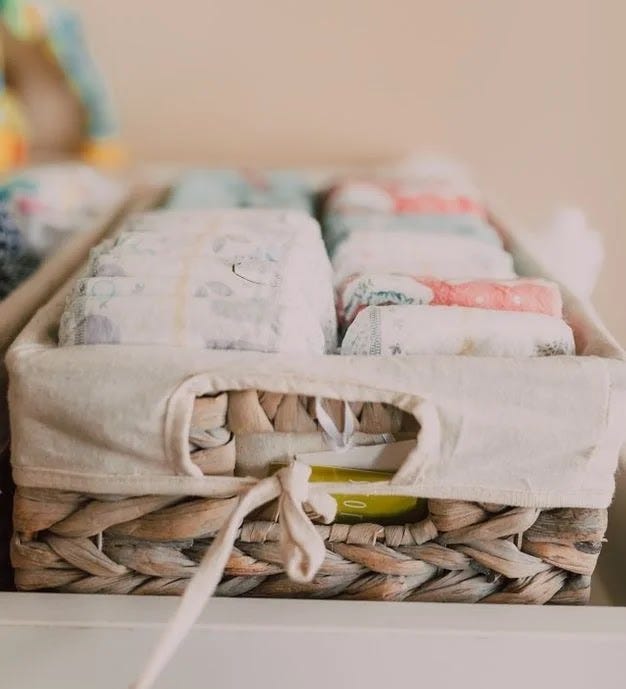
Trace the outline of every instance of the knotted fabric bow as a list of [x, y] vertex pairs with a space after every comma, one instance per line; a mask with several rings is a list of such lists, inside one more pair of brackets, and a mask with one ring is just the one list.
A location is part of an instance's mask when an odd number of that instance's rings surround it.
[[239, 530], [245, 518], [250, 512], [275, 499], [279, 498], [279, 521], [281, 528], [280, 540], [283, 562], [288, 576], [298, 582], [308, 582], [312, 580], [325, 559], [325, 544], [304, 510], [305, 505], [317, 514], [325, 524], [334, 520], [337, 508], [336, 501], [330, 495], [313, 489], [308, 481], [311, 471], [310, 466], [294, 462], [272, 475], [262, 480], [242, 495], [235, 509], [210, 546], [201, 562], [195, 575], [190, 581], [173, 616], [133, 689], [150, 689], [196, 621], [208, 599], [212, 596], [221, 579]]

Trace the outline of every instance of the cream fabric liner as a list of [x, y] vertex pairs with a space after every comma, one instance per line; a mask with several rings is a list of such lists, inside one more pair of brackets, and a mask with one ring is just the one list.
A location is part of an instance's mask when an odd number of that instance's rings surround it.
[[9, 420], [6, 396], [8, 380], [4, 362], [5, 355], [10, 345], [27, 323], [37, 308], [41, 307], [68, 279], [71, 274], [85, 261], [90, 248], [109, 232], [118, 219], [127, 212], [153, 204], [158, 190], [145, 188], [136, 190], [129, 195], [113, 210], [108, 218], [93, 228], [70, 239], [64, 247], [45, 261], [31, 277], [19, 286], [4, 300], [0, 303], [0, 354], [3, 358], [0, 374], [0, 447], [5, 448], [9, 440]]
[[[202, 476], [189, 457], [187, 437], [194, 395], [249, 388], [355, 400], [386, 401], [414, 414], [423, 423], [417, 447], [391, 483], [370, 484], [366, 492], [485, 501], [515, 505], [549, 507], [567, 506], [606, 507], [611, 501], [618, 455], [626, 426], [626, 368], [624, 353], [598, 320], [593, 310], [564, 290], [567, 319], [573, 327], [581, 356], [525, 359], [419, 356], [387, 359], [327, 356], [290, 358], [280, 355], [154, 347], [95, 346], [57, 348], [55, 331], [69, 284], [33, 318], [8, 355], [14, 474], [17, 485], [111, 494], [150, 494], [229, 495], [246, 489], [257, 480]], [[505, 232], [521, 273], [546, 276], [522, 245]], [[319, 490], [363, 493], [363, 484], [319, 484]]]

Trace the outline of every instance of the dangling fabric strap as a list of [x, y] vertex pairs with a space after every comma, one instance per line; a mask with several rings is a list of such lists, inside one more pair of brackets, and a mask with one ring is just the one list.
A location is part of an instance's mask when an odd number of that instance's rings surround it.
[[305, 513], [303, 505], [309, 506], [325, 523], [333, 522], [337, 506], [334, 498], [325, 493], [312, 490], [308, 482], [311, 468], [296, 461], [272, 475], [260, 481], [242, 496], [237, 506], [212, 543], [201, 562], [195, 575], [190, 581], [173, 616], [133, 689], [150, 689], [194, 624], [207, 601], [213, 594], [221, 579], [239, 530], [246, 516], [255, 509], [275, 499], [279, 498], [279, 521], [281, 528], [280, 542], [283, 561], [288, 576], [298, 582], [308, 582], [312, 580], [324, 560], [326, 552], [324, 542]]

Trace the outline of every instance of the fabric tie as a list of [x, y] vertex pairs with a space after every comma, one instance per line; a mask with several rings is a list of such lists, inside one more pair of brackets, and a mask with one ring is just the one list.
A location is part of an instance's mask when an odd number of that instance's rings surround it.
[[353, 447], [353, 438], [355, 430], [355, 419], [353, 411], [348, 402], [344, 402], [344, 428], [342, 433], [338, 428], [331, 417], [323, 406], [320, 397], [315, 397], [315, 411], [317, 419], [328, 445], [335, 451], [343, 451]]
[[212, 596], [221, 579], [239, 530], [245, 518], [250, 512], [279, 497], [279, 521], [281, 529], [280, 541], [283, 561], [287, 575], [297, 582], [308, 582], [313, 579], [325, 557], [325, 548], [323, 540], [305, 513], [304, 506], [309, 507], [325, 524], [334, 521], [337, 507], [335, 500], [329, 495], [320, 491], [313, 490], [308, 482], [312, 468], [294, 461], [271, 476], [261, 480], [241, 496], [237, 506], [211, 544], [184, 593], [176, 611], [137, 681], [132, 685], [132, 689], [150, 689], [199, 616], [208, 599]]

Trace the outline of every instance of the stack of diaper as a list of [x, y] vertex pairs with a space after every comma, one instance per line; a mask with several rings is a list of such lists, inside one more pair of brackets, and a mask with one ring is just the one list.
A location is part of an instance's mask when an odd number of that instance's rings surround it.
[[0, 184], [0, 298], [7, 296], [15, 287], [35, 270], [41, 259], [57, 250], [65, 240], [78, 231], [92, 229], [97, 222], [106, 218], [121, 201], [124, 195], [124, 185], [83, 164], [66, 163], [29, 168], [4, 179]]
[[136, 215], [129, 220], [120, 234], [92, 251], [85, 275], [74, 286], [61, 320], [59, 337], [60, 345], [101, 344], [155, 344], [201, 348], [324, 354], [336, 348], [336, 325], [330, 264], [324, 248], [318, 223], [303, 212], [261, 209], [208, 211], [161, 210]]
[[311, 213], [313, 208], [313, 190], [300, 174], [290, 171], [272, 171], [268, 172], [247, 170], [225, 169], [197, 169], [186, 172], [176, 183], [165, 205], [169, 209], [199, 209], [249, 207], [285, 209], [296, 209]]
[[0, 188], [18, 227], [29, 246], [40, 256], [46, 255], [58, 249], [72, 234], [87, 228], [91, 229], [100, 219], [104, 219], [123, 198], [126, 189], [122, 183], [87, 165], [79, 163], [62, 163], [33, 167], [14, 175]]
[[326, 196], [324, 215], [325, 238], [333, 263], [339, 323], [343, 333], [341, 352], [352, 355], [451, 354], [505, 356], [536, 356], [574, 353], [573, 334], [562, 318], [561, 296], [557, 285], [544, 280], [516, 278], [511, 255], [504, 250], [500, 236], [488, 222], [482, 199], [467, 179], [426, 172], [408, 179], [348, 181], [335, 185]]
[[37, 267], [40, 259], [28, 245], [23, 235], [16, 224], [15, 218], [6, 200], [0, 200], [0, 299], [5, 298], [16, 286], [30, 275]]

